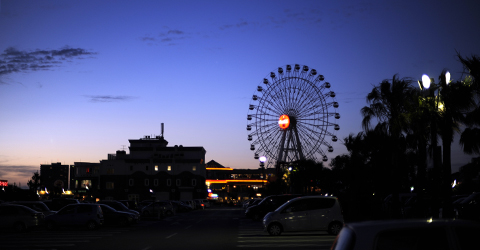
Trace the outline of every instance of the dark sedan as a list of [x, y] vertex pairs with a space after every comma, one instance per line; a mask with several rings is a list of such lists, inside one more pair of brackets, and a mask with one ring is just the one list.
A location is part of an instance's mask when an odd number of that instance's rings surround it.
[[131, 213], [127, 212], [119, 211], [105, 204], [98, 204], [101, 206], [103, 213], [104, 220], [104, 224], [107, 226], [125, 226], [133, 224], [135, 221], [135, 215]]

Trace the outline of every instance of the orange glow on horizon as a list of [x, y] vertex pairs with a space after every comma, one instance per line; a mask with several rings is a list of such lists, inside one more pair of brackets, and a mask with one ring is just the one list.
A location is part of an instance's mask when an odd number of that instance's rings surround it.
[[213, 184], [218, 184], [235, 183], [245, 183], [249, 182], [256, 183], [265, 183], [268, 181], [266, 180], [206, 180], [206, 183]]
[[233, 170], [233, 168], [208, 168], [207, 166], [206, 170]]

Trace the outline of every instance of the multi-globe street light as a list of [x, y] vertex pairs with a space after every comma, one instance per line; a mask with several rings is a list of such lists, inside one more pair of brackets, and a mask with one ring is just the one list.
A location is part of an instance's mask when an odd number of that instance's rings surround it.
[[430, 107], [433, 107], [433, 111], [434, 115], [431, 120], [431, 145], [434, 171], [438, 171], [440, 178], [438, 178], [438, 186], [441, 191], [439, 192], [443, 194], [443, 210], [449, 217], [451, 212], [453, 212], [452, 208], [449, 203], [449, 201], [451, 194], [451, 186], [450, 182], [451, 174], [451, 158], [449, 157], [441, 163], [441, 149], [437, 145], [437, 123], [435, 117], [437, 112], [444, 112], [443, 121], [441, 124], [441, 128], [444, 136], [442, 136], [442, 142], [444, 146], [444, 156], [451, 153], [445, 151], [446, 140], [448, 140], [448, 136], [445, 135], [453, 124], [452, 117], [448, 109], [448, 105], [444, 101], [442, 95], [443, 89], [447, 87], [451, 79], [451, 74], [447, 71], [440, 76], [440, 83], [436, 85], [433, 78], [429, 78], [426, 74], [422, 75], [422, 80], [419, 84], [422, 91], [424, 91], [424, 97], [428, 98]]

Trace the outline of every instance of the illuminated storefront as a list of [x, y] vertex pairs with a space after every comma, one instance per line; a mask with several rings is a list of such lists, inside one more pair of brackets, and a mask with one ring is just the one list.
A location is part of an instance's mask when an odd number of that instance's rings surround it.
[[242, 201], [251, 198], [262, 197], [269, 179], [274, 173], [274, 169], [236, 169], [225, 167], [218, 163], [212, 160], [213, 161], [208, 162], [206, 168], [206, 185], [209, 192], [209, 199], [225, 203]]

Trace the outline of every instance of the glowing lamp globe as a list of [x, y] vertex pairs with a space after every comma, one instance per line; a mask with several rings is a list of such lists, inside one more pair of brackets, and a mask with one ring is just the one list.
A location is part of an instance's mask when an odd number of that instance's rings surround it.
[[279, 119], [278, 123], [280, 127], [280, 128], [285, 129], [287, 129], [290, 123], [290, 120], [288, 115], [281, 115]]

